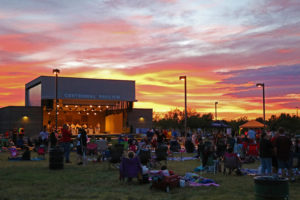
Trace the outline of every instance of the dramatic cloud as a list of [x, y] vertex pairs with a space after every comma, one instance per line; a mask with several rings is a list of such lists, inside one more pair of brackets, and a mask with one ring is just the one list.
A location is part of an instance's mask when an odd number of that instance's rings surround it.
[[179, 81], [179, 75], [186, 75], [188, 86], [188, 106], [203, 113], [214, 112], [214, 102], [218, 100], [218, 118], [234, 118], [246, 115], [252, 118], [260, 116], [262, 104], [261, 89], [255, 87], [255, 83], [262, 82], [266, 85], [267, 116], [284, 112], [293, 114], [300, 101], [299, 81], [300, 73], [300, 0], [245, 0], [241, 1], [231, 0], [223, 1], [217, 0], [205, 1], [183, 0], [110, 0], [80, 1], [59, 0], [48, 1], [28, 0], [24, 1], [12, 0], [1, 0], [0, 15], [0, 107], [11, 105], [24, 105], [24, 84], [41, 75], [51, 75], [52, 68], [60, 67], [62, 76], [71, 76], [91, 78], [104, 78], [130, 80], [136, 80], [137, 107], [149, 107], [158, 112], [167, 111], [173, 108], [183, 108], [183, 82]]

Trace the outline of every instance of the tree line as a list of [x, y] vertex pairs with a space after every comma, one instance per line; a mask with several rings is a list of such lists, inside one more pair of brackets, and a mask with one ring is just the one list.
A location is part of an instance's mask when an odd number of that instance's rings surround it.
[[[163, 114], [158, 113], [154, 113], [153, 124], [154, 128], [165, 129], [175, 129], [184, 130], [184, 112], [178, 109], [175, 109]], [[296, 134], [300, 134], [300, 118], [296, 116], [292, 116], [289, 114], [283, 113], [278, 116], [273, 115], [268, 119], [266, 121], [266, 128], [272, 131], [275, 131], [282, 127], [289, 132]], [[193, 110], [187, 110], [187, 127], [191, 130], [195, 130], [199, 128], [204, 129], [209, 129], [213, 128], [212, 123], [214, 122], [212, 113], [201, 114]], [[222, 123], [225, 123], [235, 131], [239, 131], [239, 126], [249, 121], [247, 117], [243, 116], [238, 119], [232, 120], [222, 120]], [[263, 123], [263, 118], [257, 118], [256, 120]]]

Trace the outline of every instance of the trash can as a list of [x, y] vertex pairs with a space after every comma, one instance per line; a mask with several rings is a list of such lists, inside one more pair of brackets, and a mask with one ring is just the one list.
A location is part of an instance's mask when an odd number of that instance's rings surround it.
[[275, 176], [259, 176], [254, 178], [255, 186], [255, 192], [256, 200], [289, 200], [289, 190], [288, 179], [286, 178], [282, 178]]
[[64, 152], [62, 148], [57, 147], [55, 148], [50, 148], [49, 151], [49, 169], [63, 169], [64, 167]]

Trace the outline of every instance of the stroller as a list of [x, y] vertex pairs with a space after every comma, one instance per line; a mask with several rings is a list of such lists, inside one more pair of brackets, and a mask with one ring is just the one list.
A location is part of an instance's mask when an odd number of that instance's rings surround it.
[[88, 143], [87, 146], [87, 155], [93, 157], [91, 158], [94, 162], [95, 159], [95, 156], [97, 156], [97, 144], [95, 143]]

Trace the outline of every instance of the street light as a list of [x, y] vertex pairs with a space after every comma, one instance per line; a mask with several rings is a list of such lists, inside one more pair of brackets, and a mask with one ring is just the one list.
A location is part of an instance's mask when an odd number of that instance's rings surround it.
[[58, 69], [53, 69], [53, 74], [55, 74], [55, 130], [57, 133], [57, 113], [58, 115], [57, 110], [57, 96], [58, 80], [58, 75], [60, 72], [60, 70]]
[[215, 119], [217, 122], [217, 106], [218, 102], [215, 102]]
[[186, 83], [187, 77], [185, 76], [179, 76], [179, 80], [184, 80], [184, 86], [185, 102], [185, 119], [184, 123], [185, 133], [185, 139], [187, 135], [187, 88]]
[[262, 87], [263, 91], [263, 115], [264, 127], [265, 125], [265, 87], [264, 83], [257, 83], [256, 86], [258, 87]]
[[298, 119], [298, 107], [296, 107], [296, 115]]

